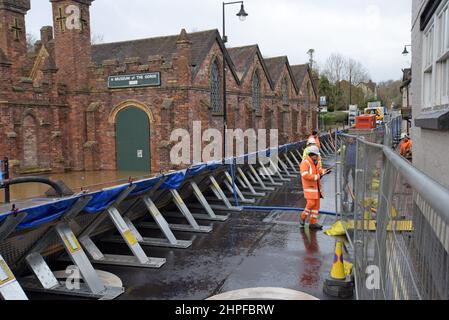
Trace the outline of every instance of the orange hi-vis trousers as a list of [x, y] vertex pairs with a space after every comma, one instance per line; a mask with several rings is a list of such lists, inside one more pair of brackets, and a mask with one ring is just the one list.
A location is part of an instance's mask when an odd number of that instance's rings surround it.
[[311, 225], [316, 224], [318, 223], [320, 206], [320, 199], [316, 200], [307, 200], [307, 204], [305, 209], [303, 213], [301, 214], [301, 218], [304, 222], [310, 215], [310, 223]]

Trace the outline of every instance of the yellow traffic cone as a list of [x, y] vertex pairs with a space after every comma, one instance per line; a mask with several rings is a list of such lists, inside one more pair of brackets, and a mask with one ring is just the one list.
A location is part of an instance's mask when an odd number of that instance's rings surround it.
[[336, 247], [336, 251], [335, 253], [333, 266], [331, 270], [331, 278], [337, 280], [344, 280], [346, 279], [346, 275], [344, 265], [343, 250], [343, 246], [342, 242], [338, 241], [337, 240]]

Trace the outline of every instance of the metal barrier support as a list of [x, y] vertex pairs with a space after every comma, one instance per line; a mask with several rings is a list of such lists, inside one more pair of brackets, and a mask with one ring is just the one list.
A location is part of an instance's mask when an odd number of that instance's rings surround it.
[[321, 145], [322, 149], [322, 153], [324, 154], [324, 158], [332, 157], [333, 156], [333, 152], [329, 149], [325, 141], [322, 141]]
[[0, 256], [0, 297], [4, 300], [8, 300], [23, 301], [28, 300], [28, 298], [12, 272], [1, 255]]
[[[265, 197], [260, 195], [255, 192], [254, 188], [250, 189], [250, 188], [243, 180], [239, 173], [237, 172], [238, 175], [236, 177], [236, 183], [238, 183], [239, 184], [241, 188], [239, 189], [241, 190], [243, 195], [245, 196], [258, 198], [259, 197]], [[254, 194], [252, 191], [250, 190], [254, 190]]]
[[[83, 231], [80, 237], [80, 241], [91, 257], [93, 263], [97, 264], [114, 265], [150, 268], [160, 268], [166, 263], [166, 259], [148, 257], [140, 245], [135, 235], [126, 222], [118, 209], [118, 205], [136, 188], [132, 185], [124, 190], [118, 198], [113, 204], [97, 217], [95, 221]], [[133, 254], [132, 256], [105, 254], [102, 253], [89, 236], [95, 231], [108, 216], [112, 221], [120, 235]]]
[[[16, 279], [14, 275], [1, 255], [0, 256], [0, 297], [4, 300], [28, 300], [28, 299], [22, 288]], [[27, 215], [25, 212], [14, 215], [11, 215], [6, 218], [0, 226], [0, 242], [7, 238], [26, 217]]]
[[[184, 249], [188, 248], [192, 245], [193, 241], [182, 240], [178, 240], [173, 233], [168, 223], [162, 215], [157, 207], [154, 203], [149, 196], [145, 196], [142, 201], [143, 201], [148, 211], [155, 221], [165, 238], [157, 238], [143, 237], [138, 230], [132, 221], [128, 217], [124, 217], [124, 220], [130, 229], [135, 235], [137, 240], [141, 246], [161, 247], [170, 248]], [[122, 237], [118, 236], [111, 236], [106, 238], [101, 241], [116, 243], [124, 243]]]
[[243, 171], [240, 167], [237, 167], [237, 170], [240, 176], [239, 178], [242, 178], [245, 183], [247, 187], [250, 191], [253, 196], [258, 197], [265, 197], [266, 195], [266, 193], [261, 193], [257, 192], [253, 186], [250, 182], [247, 177]]
[[[259, 162], [260, 167], [261, 171], [259, 172], [260, 176], [260, 178], [267, 181], [267, 180], [269, 181], [264, 183], [269, 186], [279, 187], [283, 186], [283, 184], [279, 182], [276, 182], [273, 177], [274, 175], [275, 174], [267, 170], [268, 169]], [[254, 168], [253, 174], [254, 172], [258, 173]], [[253, 167], [251, 164], [250, 166]]]
[[[74, 218], [79, 215], [92, 198], [90, 197], [84, 197], [79, 199], [57, 224], [49, 229], [39, 242], [24, 256], [27, 264], [33, 272], [36, 278], [29, 277], [20, 279], [20, 282], [26, 290], [47, 293], [67, 295], [107, 300], [113, 300], [124, 292], [124, 288], [112, 287], [105, 286], [99, 277], [69, 225]], [[40, 253], [50, 245], [55, 233], [63, 246], [68, 257], [68, 260], [72, 262], [80, 273], [84, 282], [76, 285], [69, 285], [58, 280]]]
[[[244, 210], [240, 207], [236, 207], [232, 205], [224, 192], [221, 188], [215, 177], [211, 175], [209, 179], [211, 183], [210, 187], [212, 191], [216, 197], [219, 201], [223, 201], [224, 205], [225, 206], [211, 204], [210, 206], [213, 210], [221, 212], [241, 212]], [[202, 208], [201, 204], [200, 206], [194, 204], [190, 206], [197, 209]]]
[[[238, 186], [235, 186], [235, 189], [236, 193], [240, 199], [240, 202], [243, 203], [249, 204], [253, 204], [255, 203], [255, 199], [247, 199], [242, 193]], [[228, 179], [224, 182], [230, 193], [233, 194], [233, 189], [232, 185], [233, 183], [232, 178], [229, 174], [228, 172], [225, 172], [226, 179]], [[235, 199], [232, 200], [235, 201]]]
[[[272, 167], [268, 169], [272, 170], [271, 169], [273, 168], [276, 171], [271, 173], [276, 174], [278, 175], [280, 181], [285, 182], [289, 182], [292, 180], [287, 178], [286, 177], [285, 179], [281, 173], [281, 170], [280, 170], [278, 165], [274, 163], [272, 159], [270, 158], [269, 157], [269, 161]], [[283, 183], [280, 184], [283, 185]]]
[[6, 218], [0, 226], [0, 241], [2, 241], [15, 231], [16, 227], [26, 218], [27, 214], [26, 212], [21, 212], [21, 213], [10, 215]]
[[[301, 163], [292, 151], [290, 151], [290, 154], [293, 159], [297, 165], [298, 167], [299, 168], [299, 167]], [[298, 172], [299, 172], [299, 169], [298, 170], [297, 168]]]
[[[179, 210], [187, 221], [188, 221], [189, 225], [181, 224], [169, 224], [170, 229], [174, 231], [190, 232], [199, 233], [209, 233], [213, 230], [213, 226], [200, 226], [195, 219], [183, 200], [179, 194], [177, 190], [173, 189], [170, 192], [174, 203]], [[157, 224], [145, 222], [139, 224], [139, 227], [146, 228], [158, 228]]]
[[261, 190], [268, 191], [273, 191], [277, 190], [273, 187], [269, 186], [263, 182], [262, 178], [259, 175], [253, 165], [249, 165], [250, 172], [248, 172], [250, 178], [255, 179], [254, 182], [257, 181], [259, 184], [261, 188]]
[[[288, 164], [290, 165], [291, 171], [296, 176], [300, 175], [299, 166], [300, 165], [296, 166], [295, 166], [292, 161], [288, 156], [288, 154], [285, 154], [285, 158]], [[293, 160], [297, 161], [296, 159]]]
[[208, 215], [192, 213], [194, 217], [195, 218], [199, 220], [205, 220], [223, 222], [228, 220], [230, 216], [229, 214], [225, 215], [217, 215], [212, 208], [201, 191], [199, 187], [196, 182], [190, 182], [190, 184], [193, 190], [194, 194], [198, 201], [203, 207], [207, 214]]
[[302, 155], [298, 149], [295, 150], [297, 154], [298, 155], [300, 160], [303, 161], [303, 159]]
[[299, 174], [295, 173], [294, 169], [292, 168], [288, 168], [288, 167], [285, 162], [280, 159], [278, 160], [280, 165], [283, 169], [283, 170], [287, 176], [287, 177], [291, 178], [295, 178], [299, 176]]
[[[151, 198], [163, 183], [164, 179], [159, 182], [150, 191], [128, 208], [128, 209], [124, 214], [124, 219], [130, 229], [132, 230], [141, 246], [146, 246], [170, 248], [183, 249], [189, 248], [193, 242], [186, 240], [178, 240], [173, 233], [168, 223]], [[156, 223], [165, 238], [157, 238], [143, 237], [140, 233], [135, 225], [127, 215], [135, 205], [141, 201], [143, 202], [148, 212]], [[123, 239], [119, 236], [112, 236], [105, 239], [102, 239], [102, 241], [117, 243], [123, 243]]]

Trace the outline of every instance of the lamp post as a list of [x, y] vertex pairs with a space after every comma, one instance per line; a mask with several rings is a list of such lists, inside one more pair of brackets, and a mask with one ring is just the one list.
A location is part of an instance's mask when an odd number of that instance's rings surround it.
[[411, 45], [405, 45], [404, 50], [402, 53], [405, 57], [406, 56], [409, 54], [409, 50], [408, 52], [407, 47], [411, 47]]
[[[223, 120], [224, 124], [223, 137], [223, 156], [224, 162], [226, 158], [227, 136], [227, 95], [226, 72], [226, 61], [225, 54], [223, 54], [223, 71], [222, 69], [223, 75]], [[234, 2], [223, 2], [223, 41], [225, 48], [227, 43], [226, 28], [226, 20], [225, 9], [227, 5], [241, 4], [241, 8], [237, 15], [242, 22], [246, 20], [247, 14], [244, 8], [244, 1], [236, 1]]]

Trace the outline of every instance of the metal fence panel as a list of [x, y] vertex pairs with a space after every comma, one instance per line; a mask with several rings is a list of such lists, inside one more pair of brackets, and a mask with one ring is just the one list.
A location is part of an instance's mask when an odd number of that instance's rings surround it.
[[[337, 210], [347, 228], [347, 233], [353, 245], [355, 266], [357, 298], [363, 300], [412, 300], [429, 299], [434, 300], [449, 299], [449, 191], [413, 167], [391, 149], [400, 133], [397, 132], [403, 119], [395, 117], [385, 127], [385, 145], [371, 143], [380, 141], [380, 132], [367, 133], [364, 137], [341, 134], [336, 138], [341, 144], [337, 157], [338, 168], [337, 185]], [[377, 268], [380, 276], [380, 288], [367, 285], [367, 271]]]

